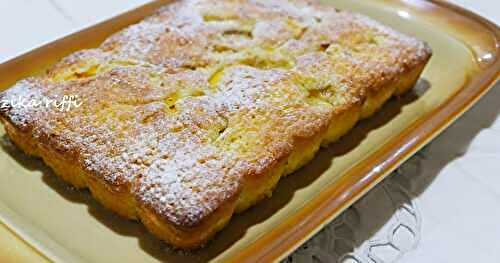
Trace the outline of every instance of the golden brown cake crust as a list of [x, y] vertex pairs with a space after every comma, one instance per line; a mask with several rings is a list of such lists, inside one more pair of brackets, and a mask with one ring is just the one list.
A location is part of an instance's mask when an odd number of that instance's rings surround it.
[[[27, 152], [49, 159], [48, 152], [58, 153], [65, 162], [81, 169], [82, 185], [97, 189], [102, 185], [103, 192], [93, 191], [105, 205], [130, 218], [140, 217], [152, 232], [176, 246], [193, 247], [200, 245], [227, 221], [235, 209], [243, 210], [271, 191], [277, 180], [269, 180], [269, 185], [260, 184], [253, 192], [247, 188], [265, 181], [271, 174], [277, 178], [298, 168], [311, 157], [296, 156], [298, 147], [307, 147], [312, 155], [322, 142], [329, 142], [339, 137], [361, 117], [367, 117], [395, 92], [413, 84], [431, 55], [430, 48], [422, 42], [381, 25], [365, 17], [318, 4], [314, 1], [203, 0], [189, 1], [185, 0], [166, 6], [150, 17], [111, 36], [99, 48], [75, 52], [52, 67], [44, 75], [20, 81], [0, 95], [1, 100], [11, 100], [20, 97], [31, 99], [59, 99], [66, 95], [79, 97], [82, 106], [66, 111], [13, 107], [1, 107], [2, 120], [12, 126], [10, 134], [19, 133], [27, 138], [24, 147]], [[105, 201], [115, 191], [131, 196], [126, 213], [112, 204], [120, 200]], [[216, 212], [225, 216], [211, 230], [200, 230]], [[335, 128], [337, 120], [350, 120], [345, 129]], [[191, 227], [200, 237], [189, 242], [181, 242], [192, 234]], [[171, 228], [161, 229], [161, 223]], [[221, 212], [221, 207], [227, 207], [228, 211]]]

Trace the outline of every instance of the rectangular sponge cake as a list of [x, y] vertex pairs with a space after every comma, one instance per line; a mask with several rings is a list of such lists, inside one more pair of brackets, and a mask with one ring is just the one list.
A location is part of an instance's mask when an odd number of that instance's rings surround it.
[[293, 172], [311, 160], [320, 147], [337, 140], [360, 120], [374, 114], [391, 96], [400, 94], [412, 88], [432, 54], [427, 44], [397, 32], [366, 17], [310, 1], [260, 0], [183, 0], [167, 5], [151, 16], [112, 35], [97, 48], [76, 52], [63, 59], [41, 75], [21, 80], [0, 95], [0, 100], [59, 100], [65, 96], [77, 97], [82, 106], [63, 111], [51, 108], [9, 106], [1, 108], [1, 119], [11, 140], [28, 154], [42, 158], [62, 179], [79, 188], [89, 188], [93, 196], [106, 207], [127, 218], [140, 220], [153, 234], [175, 247], [189, 249], [200, 247], [229, 221], [233, 213], [243, 211], [270, 194], [280, 178]]

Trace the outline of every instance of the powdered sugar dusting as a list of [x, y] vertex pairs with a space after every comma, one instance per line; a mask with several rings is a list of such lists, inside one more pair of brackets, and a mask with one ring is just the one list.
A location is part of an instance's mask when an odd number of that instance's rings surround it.
[[364, 100], [367, 92], [380, 87], [428, 58], [430, 50], [424, 43], [398, 33], [363, 16], [343, 12], [308, 1], [265, 1], [196, 0], [176, 2], [161, 9], [154, 15], [111, 36], [99, 48], [75, 53], [51, 68], [45, 76], [21, 81], [0, 96], [4, 98], [21, 94], [30, 97], [55, 97], [73, 93], [83, 99], [83, 107], [67, 112], [39, 112], [17, 109], [3, 109], [2, 114], [18, 128], [28, 130], [40, 144], [58, 149], [77, 161], [85, 171], [119, 189], [131, 190], [139, 203], [171, 223], [188, 227], [196, 225], [228, 200], [235, 200], [247, 176], [262, 176], [288, 157], [300, 139], [312, 138], [328, 127], [334, 114]]

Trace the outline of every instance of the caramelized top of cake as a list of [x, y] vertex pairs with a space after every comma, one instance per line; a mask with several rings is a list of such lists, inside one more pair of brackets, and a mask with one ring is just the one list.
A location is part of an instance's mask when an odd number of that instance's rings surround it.
[[279, 162], [287, 158], [299, 140], [312, 138], [329, 126], [334, 115], [364, 101], [366, 94], [410, 70], [430, 56], [430, 49], [422, 42], [396, 32], [363, 16], [341, 11], [312, 1], [256, 0], [199, 0], [176, 2], [166, 6], [150, 17], [111, 36], [98, 48], [74, 53], [49, 69], [45, 75], [20, 81], [13, 87], [0, 95], [3, 100], [17, 97], [58, 99], [65, 95], [78, 97], [82, 105], [69, 111], [45, 110], [14, 107], [2, 110], [2, 115], [21, 130], [30, 133], [42, 145], [50, 146], [78, 162], [88, 173], [118, 189], [125, 188], [133, 192], [137, 199], [174, 224], [187, 227], [195, 225], [226, 201], [239, 193], [243, 177], [264, 175]]

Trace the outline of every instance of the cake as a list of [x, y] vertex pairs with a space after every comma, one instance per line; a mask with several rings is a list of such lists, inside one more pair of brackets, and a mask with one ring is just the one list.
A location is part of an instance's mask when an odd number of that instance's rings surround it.
[[319, 149], [339, 139], [361, 119], [371, 116], [390, 98], [404, 93], [414, 85], [433, 52], [426, 43], [405, 35], [361, 15], [339, 10], [313, 1], [257, 0], [180, 0], [167, 5], [145, 19], [110, 36], [98, 47], [73, 53], [51, 67], [43, 74], [22, 80], [0, 94], [0, 99], [5, 102], [23, 98], [29, 101], [57, 101], [65, 97], [79, 98], [78, 105], [69, 110], [41, 107], [22, 107], [6, 104], [0, 107], [1, 118], [10, 139], [26, 153], [41, 158], [62, 179], [77, 188], [87, 188], [100, 203], [125, 218], [138, 220], [157, 237], [177, 248], [192, 249], [203, 245], [227, 224], [233, 214], [241, 212], [270, 195], [281, 177], [293, 172], [311, 160]]

